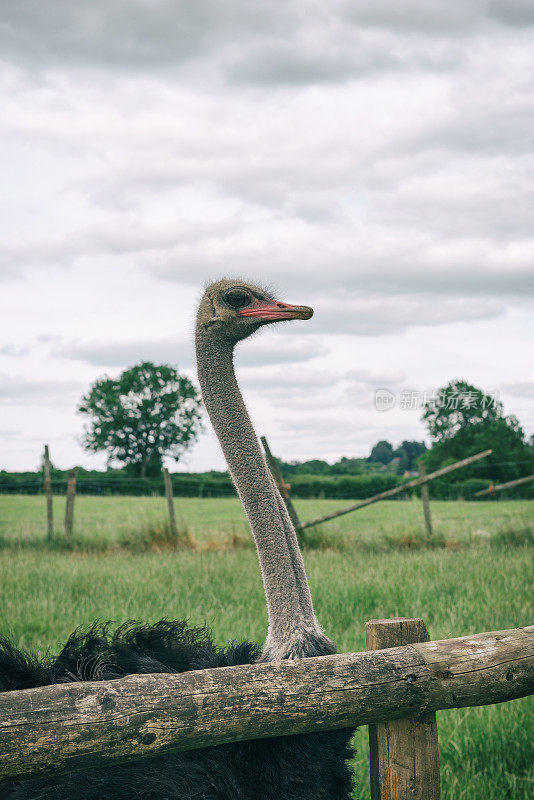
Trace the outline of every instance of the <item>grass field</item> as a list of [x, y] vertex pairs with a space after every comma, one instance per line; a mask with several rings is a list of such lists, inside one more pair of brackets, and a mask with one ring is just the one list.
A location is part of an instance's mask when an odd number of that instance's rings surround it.
[[[78, 496], [75, 503], [75, 521], [72, 548], [83, 550], [107, 550], [124, 546], [130, 549], [145, 549], [158, 545], [158, 533], [163, 546], [167, 521], [166, 499], [162, 497], [110, 497]], [[306, 534], [312, 546], [325, 545], [332, 548], [351, 549], [355, 544], [377, 548], [417, 544], [417, 539], [423, 536], [423, 518], [421, 502], [415, 498], [408, 501], [385, 501], [341, 517], [320, 527], [309, 529]], [[451, 547], [475, 542], [508, 532], [519, 532], [522, 538], [530, 538], [534, 524], [534, 500], [480, 503], [433, 501], [431, 507], [434, 533]], [[237, 542], [245, 546], [253, 546], [244, 512], [236, 497], [210, 499], [176, 498], [175, 505], [178, 527], [201, 547], [216, 547]], [[0, 495], [0, 547], [40, 547], [46, 540], [46, 510], [44, 496]], [[295, 500], [295, 506], [302, 522], [314, 519], [348, 505], [350, 501], [328, 500]], [[60, 547], [63, 543], [62, 537], [65, 497], [54, 497], [54, 520]]]
[[[45, 548], [44, 497], [1, 496], [0, 501], [0, 536], [1, 628], [21, 646], [56, 650], [74, 626], [100, 618], [117, 620], [186, 617], [195, 625], [208, 621], [218, 642], [247, 637], [262, 642], [266, 632], [265, 606], [258, 565], [252, 547], [225, 547], [224, 542], [249, 539], [237, 499], [176, 500], [181, 525], [198, 544], [197, 549], [171, 549], [152, 532], [165, 529], [165, 506], [163, 498], [77, 498], [75, 549]], [[422, 546], [422, 507], [415, 501], [377, 504], [324, 527], [315, 537], [305, 559], [318, 617], [341, 651], [364, 649], [363, 626], [366, 619], [397, 616], [423, 616], [433, 639], [525, 625], [532, 622], [532, 599], [534, 502], [484, 503], [431, 503], [437, 547]], [[442, 712], [438, 715], [443, 800], [528, 800], [534, 793], [534, 703], [532, 697], [497, 706]], [[363, 727], [356, 735], [356, 798], [369, 799], [367, 732]], [[309, 519], [340, 505], [334, 501], [296, 501], [301, 519]], [[65, 500], [55, 499], [56, 519], [61, 523]]]

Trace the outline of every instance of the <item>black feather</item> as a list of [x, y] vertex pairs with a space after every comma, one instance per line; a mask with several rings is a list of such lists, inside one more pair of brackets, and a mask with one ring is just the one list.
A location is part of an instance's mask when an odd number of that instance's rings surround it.
[[[349, 800], [353, 786], [347, 762], [354, 754], [350, 744], [352, 729], [322, 733], [314, 733], [228, 744], [199, 750], [160, 756], [124, 765], [51, 778], [31, 779], [0, 784], [0, 800], [261, 800]], [[116, 679], [128, 674], [175, 673], [198, 669], [253, 663], [260, 657], [260, 647], [245, 641], [231, 644], [226, 648], [216, 647], [207, 628], [191, 628], [185, 622], [163, 620], [153, 625], [143, 625], [128, 621], [112, 632], [110, 623], [95, 623], [87, 630], [78, 629], [71, 635], [58, 656], [41, 658], [16, 650], [8, 640], [0, 638], [0, 692], [65, 682]]]

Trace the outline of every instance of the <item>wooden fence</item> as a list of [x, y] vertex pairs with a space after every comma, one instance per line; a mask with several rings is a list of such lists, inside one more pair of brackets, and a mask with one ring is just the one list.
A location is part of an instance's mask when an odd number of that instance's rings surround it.
[[[113, 681], [68, 683], [0, 694], [0, 779], [58, 774], [128, 762], [168, 752], [196, 749], [230, 742], [380, 723], [407, 718], [433, 723], [429, 715], [438, 710], [498, 703], [534, 693], [534, 626], [437, 641], [426, 641], [391, 648], [297, 660], [229, 667], [176, 674], [133, 675]], [[423, 757], [413, 762], [426, 769], [425, 748], [432, 747], [432, 737], [422, 737], [417, 746], [423, 748]], [[374, 753], [375, 781], [381, 778]]]

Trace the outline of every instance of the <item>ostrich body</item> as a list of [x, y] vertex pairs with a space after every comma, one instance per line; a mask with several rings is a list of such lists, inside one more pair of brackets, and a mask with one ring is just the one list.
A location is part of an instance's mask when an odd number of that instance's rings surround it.
[[[153, 625], [125, 624], [112, 633], [109, 624], [95, 624], [87, 631], [75, 630], [56, 659], [41, 659], [16, 649], [6, 640], [0, 640], [0, 692], [74, 680], [109, 680], [130, 674], [173, 672], [335, 653], [334, 644], [325, 636], [315, 616], [309, 587], [294, 528], [264, 459], [235, 378], [232, 353], [236, 344], [267, 323], [285, 319], [306, 319], [312, 316], [311, 308], [277, 302], [266, 290], [240, 281], [222, 280], [207, 287], [199, 306], [196, 329], [196, 345], [199, 380], [204, 401], [250, 524], [260, 563], [267, 604], [269, 627], [263, 650], [248, 642], [235, 643], [224, 649], [215, 646], [205, 628], [190, 628], [183, 622], [163, 620]], [[349, 800], [353, 783], [346, 762], [353, 755], [350, 747], [351, 729], [241, 742], [151, 758], [124, 765], [51, 778], [16, 781], [0, 785], [0, 800], [261, 800]]]

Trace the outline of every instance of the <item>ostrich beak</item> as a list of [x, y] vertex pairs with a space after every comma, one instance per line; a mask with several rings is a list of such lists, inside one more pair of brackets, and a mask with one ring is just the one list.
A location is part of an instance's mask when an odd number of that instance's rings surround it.
[[313, 315], [313, 308], [306, 306], [299, 306], [277, 301], [267, 302], [256, 300], [252, 305], [238, 312], [240, 316], [252, 317], [266, 321], [274, 321], [286, 319], [301, 319], [305, 320], [310, 319]]

